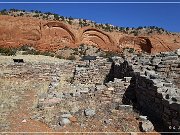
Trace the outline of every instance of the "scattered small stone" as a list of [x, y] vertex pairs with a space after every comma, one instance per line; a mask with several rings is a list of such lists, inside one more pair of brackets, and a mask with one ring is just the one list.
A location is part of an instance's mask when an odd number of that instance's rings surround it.
[[25, 119], [21, 121], [23, 122], [21, 123], [26, 123], [28, 121]]
[[140, 120], [147, 120], [147, 116], [143, 116], [141, 115], [139, 116]]
[[113, 87], [109, 87], [108, 89], [109, 91], [113, 91], [115, 89]]
[[85, 124], [81, 123], [80, 126], [81, 128], [85, 128]]
[[108, 124], [107, 125], [111, 123], [109, 119], [105, 119], [104, 122], [104, 124]]
[[119, 104], [118, 109], [125, 109], [131, 111], [133, 110], [133, 106], [131, 105], [120, 105]]

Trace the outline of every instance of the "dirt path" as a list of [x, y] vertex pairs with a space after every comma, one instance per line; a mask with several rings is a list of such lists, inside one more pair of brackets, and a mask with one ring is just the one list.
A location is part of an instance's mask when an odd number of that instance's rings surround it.
[[30, 119], [31, 115], [32, 112], [30, 108], [31, 108], [35, 99], [35, 92], [33, 91], [27, 91], [29, 92], [25, 92], [22, 96], [23, 96], [22, 100], [18, 103], [18, 107], [12, 112], [10, 114], [8, 119], [10, 123], [10, 128], [9, 132], [53, 132], [53, 130], [48, 127], [48, 126], [43, 123], [42, 123], [39, 121], [34, 120]]

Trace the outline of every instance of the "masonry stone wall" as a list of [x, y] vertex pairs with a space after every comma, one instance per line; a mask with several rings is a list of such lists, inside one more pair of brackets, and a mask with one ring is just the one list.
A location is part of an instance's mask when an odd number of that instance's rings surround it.
[[155, 56], [146, 55], [139, 57], [136, 55], [130, 57], [126, 57], [125, 59], [114, 57], [111, 72], [110, 80], [113, 80], [113, 78], [118, 78], [123, 79], [127, 77], [132, 77], [130, 84], [126, 90], [124, 94], [124, 103], [131, 103], [135, 106], [141, 111], [160, 123], [162, 123], [166, 131], [170, 129], [174, 131], [180, 131], [180, 90], [178, 87], [180, 79], [180, 56], [175, 52], [170, 52], [168, 53], [162, 53]]
[[75, 71], [74, 79], [74, 83], [89, 84], [102, 84], [104, 83], [104, 79], [107, 75], [108, 74], [111, 67], [111, 64], [113, 63], [106, 61], [108, 60], [103, 58], [99, 58], [90, 62], [88, 61], [83, 61], [76, 66]]

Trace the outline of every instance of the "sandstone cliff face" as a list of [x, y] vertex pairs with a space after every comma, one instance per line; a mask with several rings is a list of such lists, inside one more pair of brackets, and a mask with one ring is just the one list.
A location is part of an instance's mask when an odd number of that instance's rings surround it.
[[94, 45], [106, 51], [113, 51], [120, 52], [124, 48], [134, 48], [135, 50], [140, 52], [143, 51], [150, 53], [154, 53], [164, 51], [170, 51], [175, 49], [180, 48], [180, 36], [176, 35], [153, 35], [149, 36], [145, 35], [141, 36], [132, 36], [116, 32], [106, 32], [89, 26], [81, 28], [76, 26], [70, 25], [60, 21], [44, 20], [31, 17], [16, 17], [10, 16], [0, 15], [0, 47], [18, 47], [24, 45], [30, 45], [41, 51], [56, 51], [61, 48], [68, 47], [75, 48], [81, 44]]

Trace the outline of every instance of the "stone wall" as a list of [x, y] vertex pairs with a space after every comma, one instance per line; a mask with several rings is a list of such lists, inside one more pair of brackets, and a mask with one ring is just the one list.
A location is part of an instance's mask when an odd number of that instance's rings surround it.
[[104, 79], [107, 75], [108, 74], [111, 67], [112, 62], [108, 62], [108, 60], [100, 57], [95, 60], [88, 62], [90, 61], [83, 61], [76, 66], [75, 71], [74, 79], [74, 83], [89, 84], [102, 84], [104, 83]]
[[178, 88], [180, 77], [180, 55], [176, 52], [171, 52], [167, 53], [162, 53], [155, 56], [145, 55], [139, 57], [136, 55], [132, 55], [123, 59], [119, 57], [114, 57], [112, 66], [108, 80], [114, 80], [114, 78], [124, 79], [124, 80], [132, 78], [128, 87], [125, 92], [123, 96], [124, 103], [131, 103], [142, 112], [149, 116], [153, 120], [158, 121], [158, 123], [163, 123], [164, 129], [167, 132], [170, 128], [174, 131], [180, 131], [180, 89]]

